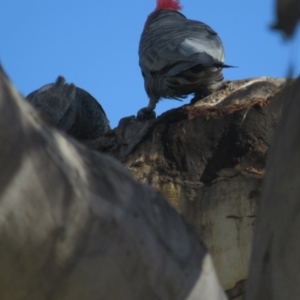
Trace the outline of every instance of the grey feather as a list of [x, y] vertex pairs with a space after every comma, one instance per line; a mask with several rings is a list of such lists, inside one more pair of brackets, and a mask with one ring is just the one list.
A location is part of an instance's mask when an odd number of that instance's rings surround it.
[[55, 83], [48, 84], [29, 94], [26, 98], [42, 115], [47, 122], [78, 139], [92, 139], [102, 134], [110, 129], [109, 121], [102, 107], [93, 96], [84, 90], [75, 86], [74, 84], [67, 84], [63, 76], [59, 76]]
[[141, 36], [139, 48], [139, 64], [143, 74], [145, 83], [145, 89], [150, 99], [148, 107], [141, 110], [142, 113], [153, 110], [160, 98], [168, 98], [179, 99], [193, 93], [198, 94], [209, 94], [218, 86], [217, 83], [223, 82], [222, 67], [229, 67], [223, 64], [224, 60], [224, 48], [221, 40], [215, 31], [207, 25], [201, 22], [187, 19], [183, 14], [173, 10], [160, 10], [151, 16]]

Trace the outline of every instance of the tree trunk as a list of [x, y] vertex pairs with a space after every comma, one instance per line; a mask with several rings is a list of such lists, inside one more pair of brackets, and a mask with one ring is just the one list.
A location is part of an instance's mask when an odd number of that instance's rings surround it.
[[2, 173], [0, 180], [0, 299], [213, 299], [225, 299], [207, 250], [190, 228], [161, 195], [149, 187], [136, 182], [121, 164], [98, 151], [105, 152], [119, 159], [139, 181], [150, 184], [165, 195], [172, 204], [196, 230], [197, 235], [203, 240], [212, 256], [220, 280], [230, 299], [237, 299], [242, 296], [247, 275], [254, 223], [256, 216], [265, 164], [266, 156], [286, 95], [282, 90], [286, 83], [285, 79], [259, 78], [230, 82], [226, 88], [193, 105], [188, 105], [167, 112], [155, 120], [140, 122], [133, 117], [123, 118], [118, 127], [93, 140], [84, 140], [85, 144], [97, 151], [92, 151], [69, 137], [44, 124], [30, 106], [13, 90], [5, 76], [1, 73], [0, 84], [0, 142], [0, 169]]
[[225, 300], [225, 295], [219, 284], [210, 256], [193, 231], [159, 193], [153, 189], [134, 180], [128, 171], [119, 162], [107, 156], [88, 149], [71, 138], [46, 125], [32, 108], [12, 87], [1, 69], [0, 70], [0, 221], [0, 300], [46, 300], [118, 299], [123, 300], [158, 299]]
[[255, 237], [253, 247], [249, 280], [247, 287], [247, 300], [262, 299], [268, 300], [285, 299], [299, 299], [300, 291], [299, 278], [300, 256], [300, 217], [299, 213], [300, 209], [300, 178], [299, 174], [300, 166], [300, 121], [299, 117], [300, 107], [299, 97], [300, 93], [300, 79], [297, 79], [295, 83], [287, 90], [283, 96], [286, 100], [281, 119], [277, 128], [268, 158], [260, 211], [255, 232]]
[[138, 122], [133, 117], [122, 120], [117, 128], [96, 140], [85, 142], [91, 147], [109, 153], [120, 160], [129, 168], [136, 179], [151, 185], [164, 194], [173, 205], [195, 228], [199, 237], [203, 240], [212, 256], [223, 288], [228, 291], [229, 298], [234, 299], [243, 293], [245, 280], [247, 276], [254, 224], [260, 195], [266, 156], [281, 110], [284, 99], [280, 93], [286, 82], [284, 79], [258, 78], [231, 82], [226, 89], [212, 95], [199, 103], [178, 108], [165, 113], [156, 120]]

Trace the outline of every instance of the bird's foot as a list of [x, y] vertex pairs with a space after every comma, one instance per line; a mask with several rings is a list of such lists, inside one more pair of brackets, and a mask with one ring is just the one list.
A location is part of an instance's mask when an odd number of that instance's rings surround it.
[[145, 120], [149, 120], [157, 118], [156, 117], [156, 113], [152, 110], [149, 109], [149, 107], [145, 107], [145, 108], [140, 109], [137, 114], [137, 119], [141, 121]]

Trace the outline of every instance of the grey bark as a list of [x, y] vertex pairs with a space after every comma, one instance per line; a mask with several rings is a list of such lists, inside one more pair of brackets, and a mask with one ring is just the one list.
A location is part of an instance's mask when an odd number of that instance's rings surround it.
[[158, 192], [151, 188], [135, 181], [127, 170], [115, 159], [88, 149], [71, 138], [44, 123], [36, 112], [16, 91], [11, 85], [1, 69], [0, 72], [0, 252], [0, 300], [13, 300], [109, 299], [226, 299], [220, 287], [209, 256], [205, 247], [181, 217]]
[[226, 88], [193, 105], [187, 105], [165, 113], [155, 120], [144, 122], [137, 122], [134, 117], [122, 119], [117, 128], [100, 138], [86, 142], [90, 147], [106, 152], [122, 161], [131, 171], [135, 178], [160, 190], [196, 230], [199, 237], [203, 240], [212, 256], [223, 287], [232, 300], [243, 294], [245, 281], [247, 277], [254, 224], [258, 207], [267, 152], [285, 99], [281, 93], [286, 83], [284, 79], [262, 77], [231, 82]]
[[254, 223], [258, 205], [266, 156], [281, 110], [285, 97], [282, 90], [286, 83], [285, 79], [257, 78], [232, 82], [224, 89], [195, 104], [181, 107], [168, 112], [155, 120], [140, 122], [133, 117], [123, 118], [117, 128], [96, 139], [84, 141], [93, 151], [44, 124], [24, 100], [12, 90], [2, 73], [1, 81], [0, 124], [1, 132], [0, 167], [3, 175], [0, 179], [1, 220], [0, 225], [0, 271], [0, 294], [3, 290], [3, 299], [78, 299], [85, 298], [94, 299], [220, 299], [224, 298], [205, 247], [200, 243], [193, 232], [159, 194], [148, 187], [136, 183], [120, 164], [98, 151], [106, 152], [122, 161], [138, 180], [151, 185], [162, 192], [181, 214], [194, 226], [199, 237], [204, 241], [212, 255], [220, 279], [231, 300], [242, 296], [247, 275]]
[[300, 294], [299, 276], [300, 260], [300, 213], [300, 172], [300, 121], [299, 117], [300, 107], [299, 96], [300, 98], [300, 78], [293, 85], [293, 86], [285, 92], [284, 97], [286, 101], [283, 111], [270, 151], [267, 164], [259, 215], [257, 222], [251, 260], [249, 279], [247, 287], [247, 300], [258, 299], [271, 300], [282, 299], [298, 299]]
[[[135, 182], [129, 173], [113, 159], [90, 150], [45, 124], [17, 93], [1, 71], [0, 78], [0, 299], [224, 299], [207, 250], [184, 221], [165, 201], [163, 197], [152, 189]], [[284, 100], [288, 99], [271, 149], [263, 191], [261, 208], [256, 227], [246, 299], [298, 299], [299, 295], [299, 193], [299, 108], [300, 80], [289, 90], [282, 92], [285, 81], [281, 79], [258, 78], [230, 83], [228, 88], [208, 97], [205, 101], [173, 110], [152, 121], [138, 122], [133, 117], [123, 119], [117, 128], [96, 139], [79, 135], [90, 148], [108, 153], [122, 161], [138, 180], [150, 184], [162, 192], [175, 207], [195, 228], [197, 233], [204, 241], [213, 257], [222, 285], [230, 299], [241, 299], [247, 274], [254, 223], [260, 196], [266, 156]], [[287, 37], [293, 36], [299, 16], [299, 0], [277, 0], [277, 19], [272, 27], [283, 31]]]

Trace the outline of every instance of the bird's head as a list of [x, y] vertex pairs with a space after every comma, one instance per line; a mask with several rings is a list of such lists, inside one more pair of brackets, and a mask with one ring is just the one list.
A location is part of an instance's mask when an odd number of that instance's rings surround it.
[[153, 12], [149, 15], [145, 24], [145, 28], [146, 28], [151, 20], [155, 13], [161, 10], [167, 9], [172, 10], [178, 11], [182, 9], [182, 7], [179, 0], [156, 0], [157, 4], [156, 7]]

